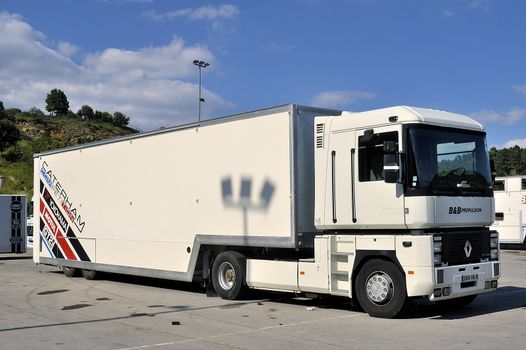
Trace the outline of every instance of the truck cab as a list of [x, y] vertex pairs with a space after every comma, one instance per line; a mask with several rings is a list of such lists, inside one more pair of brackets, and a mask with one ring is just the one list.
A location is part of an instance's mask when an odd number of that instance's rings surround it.
[[[367, 276], [359, 283], [359, 272], [372, 261], [383, 261], [401, 272], [407, 297], [425, 297], [435, 301], [460, 298], [468, 302], [477, 294], [495, 289], [500, 272], [499, 263], [498, 233], [488, 229], [494, 218], [494, 204], [492, 182], [484, 128], [481, 124], [463, 115], [422, 108], [400, 106], [358, 113], [343, 112], [340, 117], [319, 117], [315, 119], [315, 226], [327, 234], [352, 237], [353, 245], [346, 260], [351, 267], [349, 294], [357, 294], [360, 304], [371, 314], [390, 317], [395, 314], [385, 305], [394, 303], [394, 294], [389, 287], [381, 294], [368, 293], [379, 285], [373, 280], [381, 280], [382, 284], [393, 285], [395, 278], [384, 272]], [[361, 291], [364, 282], [368, 289]]]

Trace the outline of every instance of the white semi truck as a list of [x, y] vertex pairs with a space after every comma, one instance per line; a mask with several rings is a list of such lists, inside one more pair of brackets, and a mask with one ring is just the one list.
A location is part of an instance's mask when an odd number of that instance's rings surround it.
[[453, 300], [458, 304], [469, 303], [478, 294], [495, 290], [500, 273], [498, 235], [487, 228], [493, 221], [494, 205], [489, 162], [483, 126], [466, 116], [434, 110], [401, 106], [356, 113], [345, 112], [294, 105], [286, 105], [232, 116], [53, 151], [35, 155], [35, 228], [34, 259], [35, 263], [60, 266], [69, 277], [80, 271], [89, 280], [102, 271], [188, 281], [210, 282], [220, 297], [235, 300], [247, 287], [287, 292], [326, 294], [351, 297], [373, 317], [393, 317], [399, 314], [410, 299]]
[[495, 220], [491, 229], [498, 230], [499, 234], [499, 240], [501, 245], [507, 247], [521, 247], [526, 248], [526, 175], [520, 176], [497, 177], [494, 182], [495, 210]]

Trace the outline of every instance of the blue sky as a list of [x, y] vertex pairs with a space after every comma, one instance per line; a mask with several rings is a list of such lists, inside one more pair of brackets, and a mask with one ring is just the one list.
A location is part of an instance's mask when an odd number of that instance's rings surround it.
[[408, 105], [434, 108], [470, 115], [487, 126], [489, 144], [501, 147], [516, 144], [526, 147], [526, 1], [514, 0], [399, 0], [352, 0], [228, 1], [108, 0], [75, 1], [61, 0], [1, 0], [0, 9], [0, 98], [6, 106], [27, 109], [34, 106], [44, 109], [45, 94], [54, 87], [64, 90], [74, 111], [84, 104], [112, 112], [119, 109], [131, 117], [131, 124], [145, 130], [193, 121], [197, 113], [197, 70], [191, 63], [196, 57], [212, 64], [203, 71], [204, 97], [204, 117], [209, 118], [291, 102], [356, 111], [399, 105]]

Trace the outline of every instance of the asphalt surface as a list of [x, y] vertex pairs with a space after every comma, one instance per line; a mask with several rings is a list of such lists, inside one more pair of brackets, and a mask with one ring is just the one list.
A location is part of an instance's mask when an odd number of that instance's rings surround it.
[[479, 297], [469, 306], [457, 310], [445, 309], [433, 304], [414, 306], [404, 318], [389, 320], [372, 318], [350, 305], [349, 300], [344, 298], [330, 298], [314, 300], [287, 295], [258, 292], [241, 301], [225, 301], [216, 297], [207, 297], [202, 288], [193, 284], [116, 275], [105, 275], [103, 280], [89, 281], [82, 278], [68, 278], [55, 268], [47, 266], [35, 266], [32, 260], [10, 255], [0, 256], [0, 349], [259, 349], [422, 349], [526, 349], [526, 251], [504, 251], [501, 255], [503, 276], [497, 291]]

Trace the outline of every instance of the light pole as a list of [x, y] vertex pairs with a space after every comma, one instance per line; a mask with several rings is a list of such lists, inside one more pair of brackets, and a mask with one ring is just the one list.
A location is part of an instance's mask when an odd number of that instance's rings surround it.
[[198, 121], [200, 124], [201, 118], [201, 103], [206, 101], [205, 100], [205, 99], [201, 97], [201, 72], [202, 68], [207, 68], [210, 64], [204, 61], [200, 60], [193, 60], [193, 64], [197, 66], [199, 70], [199, 88], [198, 107]]

